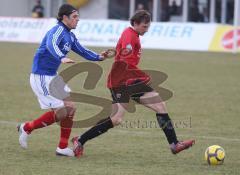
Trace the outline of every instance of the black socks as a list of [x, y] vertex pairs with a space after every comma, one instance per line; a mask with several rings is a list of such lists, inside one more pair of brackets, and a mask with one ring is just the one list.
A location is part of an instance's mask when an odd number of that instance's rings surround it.
[[162, 128], [162, 129], [166, 136], [169, 144], [175, 143], [174, 144], [178, 143], [178, 141], [176, 135], [175, 130], [173, 126], [170, 118], [169, 117], [168, 113], [157, 113], [156, 116], [157, 116], [157, 120], [159, 124], [160, 128]]
[[[110, 117], [109, 117], [102, 120], [101, 120], [94, 126], [81, 135], [78, 141], [83, 145], [89, 140], [90, 140], [106, 132], [111, 128], [113, 128], [113, 125]], [[157, 113], [156, 116], [157, 116], [157, 120], [159, 124], [166, 136], [169, 144], [173, 144], [171, 143], [177, 144], [178, 142], [176, 135], [175, 130], [170, 119], [168, 114], [166, 113]]]
[[106, 118], [101, 120], [94, 126], [81, 135], [78, 141], [83, 145], [85, 144], [85, 142], [98, 136], [106, 132], [111, 128], [113, 128], [113, 125], [110, 117]]

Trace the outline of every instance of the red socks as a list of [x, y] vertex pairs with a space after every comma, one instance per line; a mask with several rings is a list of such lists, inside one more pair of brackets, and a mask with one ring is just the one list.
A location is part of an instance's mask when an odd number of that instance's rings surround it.
[[66, 148], [68, 145], [68, 141], [71, 133], [71, 129], [73, 124], [72, 117], [68, 117], [66, 118], [60, 122], [61, 129], [60, 138], [59, 144], [58, 147], [62, 149]]
[[43, 115], [36, 119], [30, 122], [27, 122], [24, 126], [24, 130], [28, 133], [30, 134], [34, 129], [42, 128], [50, 125], [54, 123], [55, 123], [55, 115], [54, 111], [50, 111], [43, 114]]
[[[34, 130], [36, 129], [45, 127], [50, 125], [54, 123], [55, 123], [55, 115], [54, 111], [50, 111], [43, 114], [43, 115], [36, 119], [30, 122], [27, 122], [24, 126], [24, 130], [29, 134]], [[66, 148], [68, 145], [68, 141], [71, 133], [72, 123], [73, 125], [72, 117], [68, 117], [60, 121], [61, 131], [60, 135], [60, 139], [58, 147], [62, 149]]]

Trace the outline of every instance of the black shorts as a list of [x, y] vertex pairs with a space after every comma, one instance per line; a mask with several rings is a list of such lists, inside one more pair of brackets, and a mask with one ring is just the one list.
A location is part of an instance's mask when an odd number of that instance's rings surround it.
[[112, 96], [113, 102], [112, 100], [113, 105], [115, 103], [129, 103], [130, 99], [130, 98], [135, 101], [139, 103], [140, 97], [144, 95], [147, 92], [152, 92], [153, 90], [153, 88], [149, 85], [144, 84], [140, 82], [140, 83], [135, 84], [130, 86], [123, 86], [115, 88], [110, 88], [110, 91]]

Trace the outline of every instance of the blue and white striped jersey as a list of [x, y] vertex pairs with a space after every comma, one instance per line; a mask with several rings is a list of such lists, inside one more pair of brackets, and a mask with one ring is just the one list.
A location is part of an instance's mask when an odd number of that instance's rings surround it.
[[32, 73], [36, 74], [45, 75], [56, 75], [57, 70], [59, 67], [61, 63], [61, 59], [65, 57], [67, 53], [71, 50], [78, 54], [86, 59], [93, 61], [99, 61], [99, 55], [94, 52], [89, 50], [82, 46], [81, 46], [76, 37], [62, 22], [58, 22], [58, 24], [48, 31], [44, 38], [43, 38], [42, 42], [40, 46], [37, 50], [35, 55], [32, 67]]

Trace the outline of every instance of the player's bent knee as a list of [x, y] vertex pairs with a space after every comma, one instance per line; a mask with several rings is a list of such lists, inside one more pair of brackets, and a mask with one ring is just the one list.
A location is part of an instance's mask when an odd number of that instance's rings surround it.
[[60, 108], [54, 109], [56, 121], [60, 121], [64, 119], [65, 117], [66, 119], [67, 113], [67, 112], [65, 108], [64, 107]]
[[161, 102], [156, 104], [155, 105], [156, 112], [161, 113], [167, 113], [167, 110], [165, 102]]
[[123, 119], [122, 117], [117, 116], [113, 116], [112, 118], [111, 116], [112, 124], [115, 126], [120, 125], [122, 123]]
[[74, 106], [64, 106], [64, 107], [53, 110], [55, 111], [56, 121], [60, 121], [68, 117], [73, 117], [76, 111], [76, 107]]
[[66, 105], [65, 106], [67, 113], [68, 118], [69, 116], [72, 117], [73, 117], [76, 111], [76, 107], [74, 103], [72, 102], [68, 102], [64, 104]]
[[74, 105], [72, 108], [70, 108], [68, 115], [70, 117], [74, 117], [75, 113], [77, 109]]

